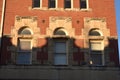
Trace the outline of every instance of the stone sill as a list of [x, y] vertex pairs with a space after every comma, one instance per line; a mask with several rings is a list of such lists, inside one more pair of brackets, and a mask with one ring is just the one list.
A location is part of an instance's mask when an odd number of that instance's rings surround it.
[[87, 38], [92, 39], [98, 39], [96, 40], [104, 39], [104, 36], [90, 36]]
[[79, 11], [88, 12], [93, 10], [90, 8], [85, 9], [75, 8], [47, 8], [49, 7], [36, 8], [29, 7], [29, 10], [42, 10], [55, 11]]

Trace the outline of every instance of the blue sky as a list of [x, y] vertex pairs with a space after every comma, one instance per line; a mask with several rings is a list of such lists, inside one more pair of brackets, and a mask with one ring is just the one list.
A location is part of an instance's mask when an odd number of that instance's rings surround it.
[[[115, 0], [116, 13], [117, 26], [118, 34], [119, 48], [120, 46], [120, 0]], [[119, 49], [119, 59], [120, 57], [120, 47]], [[119, 60], [120, 62], [120, 59]]]

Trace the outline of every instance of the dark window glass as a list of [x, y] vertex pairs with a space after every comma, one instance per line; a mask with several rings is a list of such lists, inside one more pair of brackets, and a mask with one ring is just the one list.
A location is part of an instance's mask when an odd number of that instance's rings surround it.
[[16, 60], [17, 64], [31, 64], [31, 41], [26, 41], [22, 40], [24, 41], [20, 40], [18, 42], [18, 47], [19, 51], [18, 49], [17, 59]]
[[66, 46], [66, 42], [55, 42], [54, 47], [55, 51], [54, 49], [54, 64], [57, 65], [67, 65], [67, 60], [66, 49], [67, 51]]
[[54, 35], [66, 35], [66, 33], [62, 30], [59, 30], [55, 31]]
[[21, 52], [18, 52], [16, 63], [19, 64], [31, 64], [31, 53], [29, 52], [23, 52], [25, 53]]
[[103, 65], [103, 59], [104, 61], [103, 56], [104, 55], [102, 51], [103, 51], [102, 47], [102, 43], [100, 42], [90, 42], [90, 48], [91, 52], [90, 50], [90, 55], [92, 63], [90, 64], [95, 65], [97, 66], [98, 64], [98, 66]]
[[19, 35], [31, 35], [31, 31], [27, 28], [21, 28], [18, 32]]
[[64, 4], [65, 8], [71, 8], [71, 0], [64, 0]]
[[30, 31], [26, 29], [27, 30], [23, 30], [21, 33], [21, 34], [26, 35], [31, 35], [31, 32]]
[[85, 0], [80, 0], [80, 8], [87, 8], [87, 1]]
[[101, 36], [99, 32], [94, 30], [92, 31], [90, 31], [89, 36]]
[[33, 7], [40, 7], [40, 0], [33, 0]]
[[97, 66], [98, 65], [103, 65], [102, 58], [102, 52], [100, 51], [92, 51], [91, 54], [91, 58], [92, 64]]
[[49, 8], [55, 8], [55, 4], [56, 6], [55, 2], [56, 4], [55, 0], [49, 0]]

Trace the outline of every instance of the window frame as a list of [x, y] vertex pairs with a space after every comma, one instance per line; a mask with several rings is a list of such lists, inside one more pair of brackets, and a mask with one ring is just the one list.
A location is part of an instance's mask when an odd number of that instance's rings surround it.
[[[29, 39], [18, 38], [18, 52], [31, 52], [32, 50], [32, 41], [33, 40]], [[23, 41], [27, 41], [25, 42], [29, 41], [30, 43], [30, 50], [20, 50], [20, 42], [22, 42]]]
[[82, 10], [88, 10], [89, 8], [89, 2], [90, 1], [86, 0], [86, 7], [84, 8], [81, 7], [81, 3], [82, 5], [81, 0], [79, 0], [80, 8]]
[[31, 1], [33, 1], [32, 4], [32, 8], [34, 9], [38, 9], [42, 8], [42, 0], [40, 0], [40, 4], [39, 5], [41, 6], [36, 7], [35, 8], [34, 3], [35, 5], [34, 0]]
[[[28, 65], [32, 64], [32, 37], [31, 37], [33, 33], [29, 27], [24, 26], [22, 27], [18, 30], [18, 35], [17, 39], [18, 37], [17, 42], [17, 49], [16, 60], [16, 64], [23, 65]], [[25, 32], [27, 29], [28, 33], [26, 35], [26, 31], [24, 34], [24, 30]], [[27, 44], [24, 43], [27, 43], [28, 46], [23, 46]]]
[[[100, 66], [104, 66], [105, 65], [105, 61], [104, 54], [105, 56], [104, 51], [104, 44], [102, 40], [91, 40], [89, 41], [90, 51], [90, 63], [91, 65]], [[103, 63], [99, 64], [94, 64], [92, 60], [92, 56], [91, 58], [92, 55], [101, 55], [101, 59], [102, 61], [101, 62]], [[91, 46], [92, 43], [100, 43], [101, 44], [101, 48], [99, 49], [93, 49], [92, 51]], [[97, 54], [94, 52], [100, 52], [102, 53], [97, 53]]]
[[[90, 65], [99, 66], [104, 66], [104, 63], [103, 56], [104, 58], [103, 53], [102, 51], [91, 51], [90, 56], [91, 60], [89, 60], [93, 63]], [[101, 63], [97, 63], [95, 62], [94, 64], [94, 60], [95, 60], [97, 61], [99, 59], [100, 60], [102, 61], [99, 61]], [[93, 56], [97, 56], [98, 59], [97, 60], [96, 59], [96, 57], [93, 58]], [[96, 52], [97, 52], [97, 53], [96, 54]], [[99, 52], [100, 52], [100, 53], [99, 54]], [[100, 58], [98, 58], [98, 57], [99, 57]]]
[[[16, 56], [16, 64], [20, 64], [20, 65], [29, 65], [32, 64], [32, 40], [31, 39], [24, 39], [23, 38], [21, 39], [21, 38], [18, 38], [18, 47], [17, 48], [19, 49], [17, 50], [17, 56]], [[19, 45], [21, 41], [29, 41], [30, 42], [30, 50], [20, 50], [20, 45]], [[19, 63], [20, 61], [18, 60], [19, 59], [18, 57], [22, 55], [28, 54], [31, 57], [28, 58], [29, 60], [26, 61], [29, 61], [29, 63]], [[25, 57], [25, 56], [24, 56]], [[21, 62], [22, 62], [22, 61]]]
[[[29, 52], [25, 52], [23, 53], [23, 52], [17, 52], [17, 57], [16, 57], [16, 64], [19, 64], [19, 65], [29, 65], [32, 64], [32, 53]], [[27, 58], [25, 62], [22, 62], [22, 60], [19, 59], [20, 56], [22, 55], [23, 56], [24, 55], [25, 58], [25, 54], [29, 56], [28, 59]], [[29, 59], [29, 60], [28, 59]], [[27, 61], [27, 62], [26, 62]], [[29, 61], [29, 62], [28, 62]]]
[[70, 7], [66, 7], [66, 0], [64, 0], [64, 9], [73, 9], [73, 0], [69, 0], [70, 2]]
[[[65, 40], [66, 41], [62, 40], [55, 40], [54, 43], [53, 52], [54, 58], [54, 62], [53, 60], [55, 66], [56, 65], [64, 65], [62, 66], [67, 65], [68, 65], [68, 49], [67, 45], [68, 47], [68, 42]], [[66, 53], [56, 53], [55, 50], [55, 44], [58, 43], [65, 43], [66, 51]], [[60, 63], [55, 64], [55, 55], [65, 55], [66, 57], [66, 63], [64, 64], [65, 63], [62, 64], [58, 64]]]
[[[18, 48], [17, 46], [17, 51], [16, 64], [25, 65], [33, 64], [32, 63], [32, 41], [33, 40], [29, 39], [18, 38], [18, 46], [17, 44]], [[20, 50], [20, 45], [19, 45], [21, 41], [29, 41], [30, 43], [30, 50]], [[25, 62], [21, 63], [17, 63], [21, 61], [18, 60], [18, 58], [20, 55], [24, 55], [25, 54], [29, 54], [30, 57], [28, 59], [30, 58], [29, 63], [23, 63]]]
[[48, 0], [48, 7], [49, 9], [53, 9], [57, 8], [58, 4], [57, 5], [58, 1], [59, 0], [54, 0], [55, 2], [55, 7], [50, 7], [50, 0]]
[[[103, 43], [100, 41], [90, 41], [90, 49], [93, 51], [102, 51], [103, 49]], [[92, 49], [91, 45], [94, 44], [92, 45], [97, 44], [102, 46], [98, 49], [99, 48]]]

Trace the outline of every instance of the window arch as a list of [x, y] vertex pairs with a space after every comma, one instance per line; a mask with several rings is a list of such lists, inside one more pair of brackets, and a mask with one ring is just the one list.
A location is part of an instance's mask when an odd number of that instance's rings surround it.
[[24, 27], [22, 28], [18, 31], [19, 36], [20, 35], [31, 35], [32, 33], [30, 29], [26, 27]]
[[91, 31], [90, 29], [89, 36], [102, 36], [101, 32], [97, 29], [92, 29]]
[[54, 31], [54, 35], [67, 35], [64, 29], [60, 28], [59, 28]]

